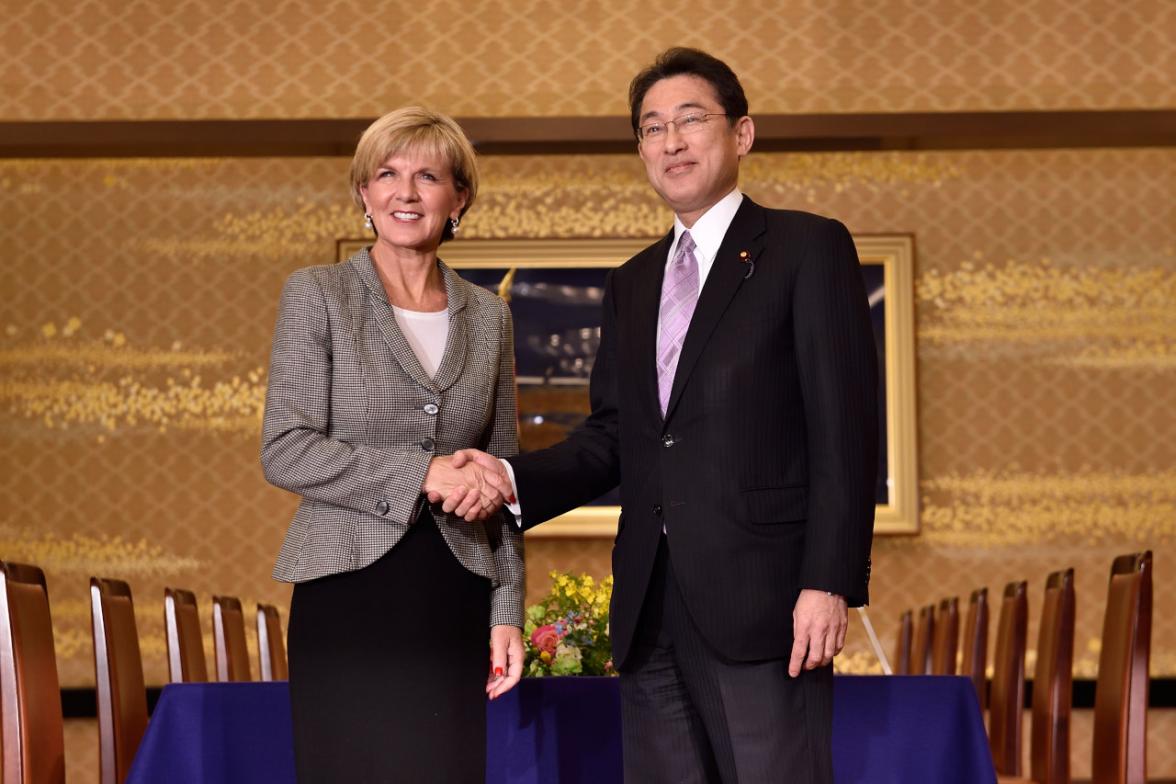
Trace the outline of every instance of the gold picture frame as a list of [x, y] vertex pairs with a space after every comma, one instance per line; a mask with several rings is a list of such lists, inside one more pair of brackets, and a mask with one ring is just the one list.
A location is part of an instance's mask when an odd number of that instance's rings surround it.
[[[872, 310], [881, 302], [880, 315], [874, 325], [883, 324], [880, 345], [884, 360], [883, 392], [885, 408], [881, 472], [885, 474], [886, 502], [876, 506], [875, 534], [916, 534], [919, 530], [917, 494], [918, 480], [913, 289], [914, 239], [908, 234], [854, 236], [862, 267], [877, 267], [881, 272], [866, 270]], [[441, 250], [447, 264], [456, 270], [505, 270], [529, 268], [571, 269], [616, 267], [650, 244], [654, 238], [576, 238], [572, 239], [466, 239], [449, 242]], [[620, 509], [616, 506], [584, 506], [526, 532], [529, 537], [614, 537]], [[338, 259], [343, 261], [371, 241], [348, 238], [337, 242]]]

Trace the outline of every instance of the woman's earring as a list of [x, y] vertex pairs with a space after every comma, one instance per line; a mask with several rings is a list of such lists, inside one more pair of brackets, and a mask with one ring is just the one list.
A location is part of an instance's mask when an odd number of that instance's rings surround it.
[[369, 231], [373, 229], [373, 225], [372, 216], [370, 213], [365, 213], [365, 219], [364, 228]]
[[459, 229], [460, 219], [458, 218], [450, 218], [451, 233], [455, 236], [458, 234]]

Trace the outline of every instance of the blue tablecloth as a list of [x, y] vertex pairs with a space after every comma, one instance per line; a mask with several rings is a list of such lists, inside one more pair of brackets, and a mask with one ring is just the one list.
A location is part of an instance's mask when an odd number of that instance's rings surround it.
[[[835, 774], [838, 784], [994, 783], [995, 779], [981, 716], [970, 680], [960, 677], [839, 677], [835, 678], [834, 741]], [[159, 783], [178, 784], [254, 782], [294, 783], [289, 697], [285, 682], [273, 683], [181, 684], [165, 686], [128, 778], [130, 784]], [[525, 679], [516, 690], [488, 705], [487, 784], [605, 784], [622, 781], [618, 681], [604, 678]]]

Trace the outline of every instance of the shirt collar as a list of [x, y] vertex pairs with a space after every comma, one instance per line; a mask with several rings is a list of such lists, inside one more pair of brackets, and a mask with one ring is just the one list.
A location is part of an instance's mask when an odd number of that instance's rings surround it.
[[[725, 235], [743, 199], [743, 195], [739, 189], [735, 188], [706, 211], [689, 230], [697, 248], [697, 258], [710, 260], [715, 257]], [[676, 250], [679, 239], [686, 228], [676, 215], [674, 223], [674, 242], [671, 250], [670, 259]]]

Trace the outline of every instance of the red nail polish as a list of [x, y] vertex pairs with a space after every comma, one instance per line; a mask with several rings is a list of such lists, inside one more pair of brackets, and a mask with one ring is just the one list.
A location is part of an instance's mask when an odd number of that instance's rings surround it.
[[494, 667], [494, 673], [496, 677], [502, 677], [504, 673], [503, 667]]

